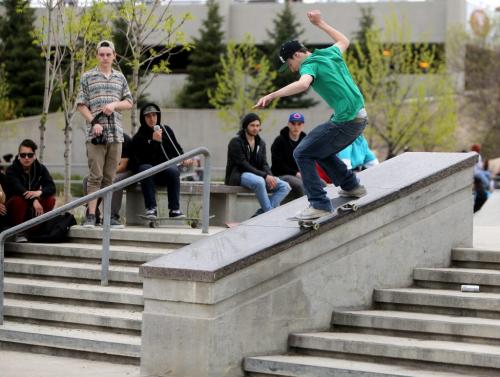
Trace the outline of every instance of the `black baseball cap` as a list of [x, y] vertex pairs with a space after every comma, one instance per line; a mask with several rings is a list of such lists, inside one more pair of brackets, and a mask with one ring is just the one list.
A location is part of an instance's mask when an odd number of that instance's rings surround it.
[[281, 60], [282, 65], [279, 70], [279, 72], [283, 72], [287, 70], [288, 69], [287, 60], [288, 59], [292, 57], [293, 57], [294, 53], [302, 49], [305, 49], [305, 46], [303, 44], [296, 40], [293, 40], [283, 43], [280, 49], [279, 56], [280, 62]]

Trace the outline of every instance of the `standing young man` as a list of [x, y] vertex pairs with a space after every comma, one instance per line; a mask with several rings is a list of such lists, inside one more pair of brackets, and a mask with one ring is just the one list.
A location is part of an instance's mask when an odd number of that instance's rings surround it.
[[[121, 124], [121, 111], [130, 109], [134, 103], [126, 80], [122, 73], [111, 68], [116, 55], [114, 45], [111, 41], [104, 40], [98, 43], [97, 48], [98, 66], [82, 75], [80, 86], [80, 91], [77, 101], [77, 109], [87, 121], [87, 139], [86, 143], [89, 171], [87, 193], [92, 193], [112, 184], [120, 159], [123, 139], [123, 130]], [[93, 228], [96, 224], [96, 214], [97, 199], [88, 203], [88, 209], [84, 227]]]
[[[261, 207], [257, 211], [255, 215], [261, 214], [279, 206], [282, 200], [287, 196], [290, 191], [289, 184], [272, 175], [272, 173], [267, 162], [266, 153], [266, 145], [263, 139], [259, 135], [261, 128], [261, 121], [258, 115], [254, 113], [249, 113], [243, 117], [240, 132], [229, 142], [228, 149], [225, 182], [226, 185], [241, 186], [251, 189], [255, 193]], [[271, 196], [267, 195], [270, 191]]]
[[300, 79], [259, 99], [255, 107], [265, 107], [274, 99], [303, 92], [311, 86], [329, 105], [335, 111], [329, 122], [320, 125], [311, 131], [295, 150], [294, 155], [303, 179], [304, 187], [310, 206], [296, 215], [301, 219], [313, 219], [329, 214], [333, 208], [315, 168], [316, 160], [335, 185], [341, 187], [340, 196], [360, 197], [366, 194], [366, 190], [356, 177], [335, 154], [353, 142], [363, 131], [367, 122], [363, 96], [354, 82], [344, 61], [342, 55], [349, 45], [348, 38], [324, 21], [318, 9], [307, 13], [310, 22], [329, 35], [336, 43], [331, 47], [310, 52], [299, 41], [290, 41], [283, 44], [280, 50], [280, 59], [291, 71], [300, 73]]

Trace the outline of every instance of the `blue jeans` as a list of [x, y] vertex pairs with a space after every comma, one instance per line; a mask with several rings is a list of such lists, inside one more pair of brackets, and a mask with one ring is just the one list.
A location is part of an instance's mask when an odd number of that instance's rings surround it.
[[265, 178], [252, 173], [246, 172], [241, 175], [241, 186], [248, 188], [253, 191], [256, 195], [261, 207], [259, 213], [268, 211], [279, 206], [282, 200], [287, 196], [291, 189], [288, 183], [285, 182], [276, 177], [277, 181], [277, 186], [268, 192], [272, 193], [269, 197], [268, 194]]
[[[171, 210], [177, 210], [181, 207], [179, 206], [180, 186], [180, 174], [177, 166], [171, 166], [156, 174], [141, 181], [141, 187], [144, 199], [145, 208], [148, 209], [156, 208], [157, 206], [155, 185], [163, 186], [167, 186], [168, 204], [168, 208]], [[149, 164], [141, 164], [138, 169], [138, 173], [147, 170], [153, 166]]]
[[302, 140], [293, 153], [301, 174], [304, 186], [304, 190], [308, 198], [310, 205], [314, 208], [328, 211], [332, 211], [332, 207], [321, 182], [315, 166], [316, 160], [323, 169], [335, 186], [339, 186], [344, 190], [351, 190], [358, 186], [359, 182], [355, 174], [335, 155], [340, 151], [353, 142], [362, 133], [367, 123], [366, 119], [341, 123], [336, 123], [328, 122], [320, 125], [315, 128]]

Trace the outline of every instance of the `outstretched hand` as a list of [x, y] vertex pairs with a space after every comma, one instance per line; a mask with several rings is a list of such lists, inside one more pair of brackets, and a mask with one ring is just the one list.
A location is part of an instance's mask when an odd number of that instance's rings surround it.
[[313, 10], [306, 13], [310, 21], [313, 25], [318, 25], [322, 20], [321, 12], [318, 10]]
[[253, 107], [254, 108], [264, 108], [269, 105], [269, 104], [272, 100], [273, 99], [269, 93], [268, 95], [261, 97], [258, 101]]

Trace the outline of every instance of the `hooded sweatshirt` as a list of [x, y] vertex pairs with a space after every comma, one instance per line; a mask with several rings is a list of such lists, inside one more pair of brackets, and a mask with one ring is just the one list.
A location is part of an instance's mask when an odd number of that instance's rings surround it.
[[[132, 139], [132, 152], [134, 156], [134, 165], [137, 169], [140, 165], [147, 164], [155, 166], [183, 154], [184, 152], [177, 140], [172, 129], [166, 125], [161, 125], [161, 114], [159, 106], [153, 103], [149, 103], [141, 108], [140, 113], [140, 123], [141, 125], [139, 129]], [[158, 111], [157, 114], [157, 125], [160, 125], [162, 132], [162, 143], [155, 141], [152, 137], [154, 129], [148, 126], [145, 120], [144, 112], [145, 108], [153, 105]]]
[[267, 162], [265, 142], [261, 139], [259, 135], [255, 136], [255, 145], [253, 154], [246, 138], [246, 129], [241, 129], [235, 137], [230, 142], [228, 146], [227, 163], [226, 167], [225, 184], [228, 185], [238, 186], [241, 182], [241, 174], [247, 172], [255, 174], [264, 178], [268, 175], [272, 175], [271, 171]]
[[22, 196], [27, 191], [33, 191], [42, 190], [42, 197], [48, 197], [54, 195], [56, 192], [55, 184], [50, 174], [45, 166], [35, 159], [28, 172], [25, 172], [23, 167], [17, 157], [12, 164], [7, 168], [6, 173], [6, 192], [8, 197], [18, 195]]
[[294, 150], [306, 135], [303, 131], [300, 133], [298, 141], [293, 141], [289, 136], [289, 129], [287, 125], [280, 131], [280, 135], [277, 136], [271, 147], [272, 161], [272, 171], [275, 176], [279, 176], [290, 175], [295, 176], [299, 170], [293, 155]]

